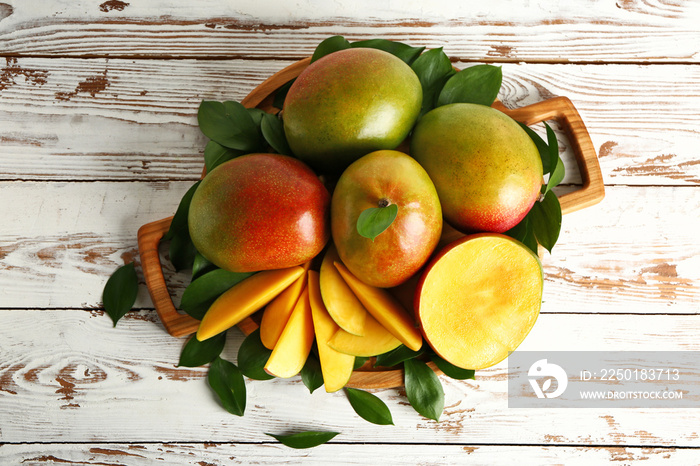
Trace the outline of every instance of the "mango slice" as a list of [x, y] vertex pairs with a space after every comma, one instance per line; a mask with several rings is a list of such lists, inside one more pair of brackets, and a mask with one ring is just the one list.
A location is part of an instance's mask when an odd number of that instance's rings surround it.
[[330, 315], [339, 327], [349, 333], [360, 336], [364, 334], [364, 327], [367, 311], [334, 266], [334, 262], [340, 261], [336, 248], [331, 243], [325, 255], [320, 268], [320, 285], [323, 301]]
[[392, 350], [398, 347], [402, 342], [396, 338], [375, 319], [368, 313], [365, 323], [365, 336], [359, 336], [353, 335], [339, 328], [327, 344], [335, 350], [347, 354], [363, 357], [369, 357], [378, 355]]
[[211, 306], [200, 323], [196, 336], [199, 341], [203, 341], [216, 335], [232, 327], [264, 306], [306, 272], [300, 265], [288, 268], [259, 272], [240, 282], [221, 295]]
[[[267, 305], [263, 312], [262, 320], [260, 326], [260, 337], [262, 342], [265, 347], [271, 350], [274, 348], [307, 282], [307, 274], [304, 273]], [[310, 262], [307, 262], [302, 266], [305, 272], [309, 270]]]
[[475, 234], [458, 239], [441, 250], [426, 268], [418, 287], [416, 302], [417, 316], [426, 340], [439, 356], [456, 366], [466, 369], [483, 369], [501, 361], [522, 342], [533, 326], [539, 314], [542, 299], [543, 283], [543, 273], [540, 261], [527, 247], [508, 237], [498, 234]]
[[277, 377], [289, 378], [299, 373], [303, 367], [310, 352], [314, 339], [314, 330], [312, 312], [309, 302], [308, 287], [305, 287], [277, 343], [264, 368], [266, 372]]
[[[342, 277], [367, 310], [377, 321], [406, 346], [412, 350], [417, 351], [422, 347], [422, 336], [410, 316], [394, 297], [385, 290], [368, 285], [358, 279], [340, 262], [333, 262]], [[445, 294], [449, 294], [449, 290], [445, 290]]]
[[310, 306], [312, 310], [313, 322], [322, 374], [326, 392], [334, 392], [344, 387], [352, 375], [355, 358], [354, 356], [339, 352], [329, 346], [328, 342], [339, 329], [338, 325], [334, 321], [329, 314], [323, 302], [320, 287], [318, 272], [311, 270], [308, 274], [308, 285]]

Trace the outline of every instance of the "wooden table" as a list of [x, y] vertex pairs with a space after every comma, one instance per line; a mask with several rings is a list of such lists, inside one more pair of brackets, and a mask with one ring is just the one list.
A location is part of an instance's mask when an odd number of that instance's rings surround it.
[[[604, 202], [565, 217], [559, 244], [543, 258], [546, 279], [542, 315], [521, 350], [699, 350], [700, 318], [700, 220], [700, 3], [693, 1], [589, 0], [574, 2], [434, 2], [406, 1], [396, 10], [368, 0], [333, 2], [134, 0], [0, 0], [0, 423], [0, 464], [228, 464], [256, 462], [380, 463], [589, 464], [606, 462], [687, 464], [700, 462], [700, 413], [693, 409], [508, 409], [505, 362], [477, 373], [477, 380], [462, 382], [443, 379], [447, 405], [440, 423], [420, 418], [407, 403], [401, 389], [376, 392], [391, 408], [396, 426], [379, 427], [357, 418], [343, 394], [309, 393], [298, 379], [248, 383], [248, 409], [244, 418], [228, 415], [214, 399], [205, 381], [206, 369], [176, 368], [183, 341], [166, 334], [143, 287], [134, 311], [114, 327], [100, 307], [103, 284], [118, 265], [137, 259], [136, 231], [143, 224], [172, 215], [181, 196], [200, 176], [206, 139], [198, 130], [195, 113], [201, 100], [239, 100], [272, 73], [305, 56], [324, 38], [338, 33], [352, 40], [384, 38], [445, 50], [459, 68], [485, 62], [503, 66], [504, 84], [499, 98], [509, 107], [518, 107], [559, 95], [568, 96], [579, 110], [598, 153], [606, 185]], [[312, 450], [290, 450], [264, 434], [308, 429], [341, 431], [332, 442]], [[575, 186], [581, 182], [562, 137], [569, 170], [564, 184]], [[167, 271], [175, 293], [180, 294], [189, 276]], [[232, 336], [224, 355], [233, 361], [240, 337]]]

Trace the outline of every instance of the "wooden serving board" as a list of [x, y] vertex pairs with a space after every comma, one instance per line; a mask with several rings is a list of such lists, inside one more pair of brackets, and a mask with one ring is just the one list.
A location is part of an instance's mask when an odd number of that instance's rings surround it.
[[[548, 120], [557, 120], [570, 142], [582, 180], [582, 187], [559, 197], [563, 215], [597, 204], [605, 195], [602, 175], [595, 150], [587, 130], [578, 112], [571, 101], [565, 97], [554, 97], [538, 103], [515, 109], [508, 109], [497, 100], [492, 106], [527, 126]], [[142, 225], [138, 232], [138, 245], [144, 277], [153, 303], [162, 322], [169, 334], [175, 337], [182, 337], [195, 333], [200, 321], [178, 311], [174, 305], [164, 277], [159, 254], [159, 243], [169, 228], [172, 217]], [[258, 86], [240, 102], [247, 108], [258, 108], [270, 113], [279, 111], [272, 104], [276, 92], [283, 85], [298, 76], [310, 63], [309, 57], [287, 67], [271, 76]], [[354, 372], [347, 385], [351, 387], [373, 389], [398, 387], [403, 385], [403, 371], [399, 369], [374, 369], [369, 363]], [[250, 316], [237, 325], [246, 336], [258, 328], [258, 323]], [[463, 235], [445, 224], [441, 243], [447, 243]], [[429, 362], [429, 366], [436, 372], [441, 373], [433, 363]]]

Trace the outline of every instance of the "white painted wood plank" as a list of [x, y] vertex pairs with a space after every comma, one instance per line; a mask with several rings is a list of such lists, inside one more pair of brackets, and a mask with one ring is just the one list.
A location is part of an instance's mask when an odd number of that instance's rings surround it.
[[288, 4], [280, 1], [243, 1], [224, 3], [212, 0], [189, 2], [185, 0], [171, 1], [129, 2], [118, 0], [99, 2], [43, 0], [38, 8], [35, 2], [5, 2], [0, 17], [0, 44], [6, 54], [147, 56], [212, 57], [299, 58], [310, 54], [317, 43], [330, 35], [343, 34], [354, 40], [380, 37], [434, 47], [444, 45], [451, 55], [462, 59], [481, 60], [485, 59], [521, 61], [666, 62], [697, 62], [700, 58], [697, 2], [608, 2], [600, 0], [554, 3], [498, 0], [476, 6], [455, 0], [427, 3], [417, 0], [385, 5], [367, 0], [352, 2], [313, 2]]
[[61, 463], [93, 465], [118, 464], [127, 464], [131, 466], [147, 466], [157, 462], [173, 465], [203, 466], [208, 465], [259, 464], [314, 464], [324, 465], [341, 463], [348, 465], [377, 464], [378, 460], [385, 464], [436, 465], [455, 464], [512, 465], [514, 457], [524, 464], [546, 464], [587, 465], [619, 461], [625, 464], [657, 464], [665, 461], [677, 464], [691, 464], [697, 462], [700, 452], [695, 449], [678, 449], [670, 447], [559, 447], [555, 446], [531, 447], [504, 445], [461, 445], [327, 444], [308, 450], [295, 450], [276, 444], [224, 444], [206, 443], [128, 444], [106, 443], [102, 444], [48, 444], [0, 445], [0, 459], [9, 464], [20, 464], [32, 466]]
[[[175, 368], [184, 341], [170, 337], [149, 311], [128, 316], [113, 329], [109, 318], [97, 311], [63, 310], [0, 310], [0, 442], [79, 442], [114, 443], [135, 442], [270, 442], [264, 432], [281, 433], [303, 430], [330, 430], [342, 433], [335, 441], [340, 443], [479, 444], [584, 446], [700, 447], [700, 438], [695, 411], [684, 409], [508, 409], [506, 363], [478, 372], [476, 380], [460, 382], [442, 379], [446, 394], [445, 411], [439, 424], [421, 418], [407, 403], [402, 390], [384, 390], [376, 393], [391, 409], [396, 426], [375, 426], [357, 417], [342, 393], [326, 394], [322, 389], [310, 395], [298, 378], [248, 383], [248, 401], [245, 417], [230, 416], [215, 400], [205, 380], [206, 369]], [[700, 347], [696, 336], [700, 330], [700, 316], [542, 315], [520, 349], [525, 350], [659, 350], [698, 351]], [[224, 357], [233, 361], [240, 338], [239, 331], [231, 332]]]
[[[0, 216], [5, 220], [0, 232], [0, 308], [92, 308], [100, 305], [103, 286], [110, 274], [126, 260], [137, 259], [136, 236], [138, 228], [144, 224], [173, 215], [181, 198], [192, 182], [101, 182], [79, 183], [49, 182], [0, 182]], [[700, 211], [700, 196], [694, 187], [609, 187], [606, 198], [601, 204], [565, 216], [559, 241], [552, 254], [544, 253], [545, 281], [543, 312], [623, 313], [697, 313], [700, 299], [700, 248], [695, 233], [700, 227], [700, 221], [694, 213]], [[177, 303], [188, 276], [165, 269]], [[136, 307], [152, 307], [150, 300], [143, 288]]]
[[[291, 62], [244, 60], [219, 61], [175, 60], [122, 60], [32, 59], [9, 59], [3, 69], [3, 80], [0, 89], [0, 179], [100, 180], [196, 180], [201, 173], [203, 148], [206, 140], [197, 127], [196, 114], [201, 100], [240, 100], [262, 81]], [[650, 66], [622, 65], [527, 65], [503, 64], [504, 83], [500, 97], [509, 107], [519, 107], [560, 95], [568, 96], [579, 110], [599, 154], [605, 182], [609, 184], [672, 185], [698, 185], [700, 181], [700, 157], [696, 142], [700, 125], [700, 96], [695, 91], [700, 85], [700, 74], [695, 67], [678, 65]], [[567, 167], [566, 183], [581, 182], [570, 151], [562, 153]], [[562, 136], [561, 145], [566, 150], [569, 146]], [[472, 65], [464, 62], [455, 64], [460, 68]]]

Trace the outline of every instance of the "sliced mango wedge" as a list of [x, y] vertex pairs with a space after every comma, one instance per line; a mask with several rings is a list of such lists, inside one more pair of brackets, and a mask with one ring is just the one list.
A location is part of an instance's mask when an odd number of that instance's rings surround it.
[[308, 274], [308, 281], [309, 299], [312, 312], [314, 329], [317, 343], [319, 357], [325, 390], [330, 393], [337, 391], [344, 387], [352, 375], [355, 360], [355, 356], [339, 352], [329, 346], [328, 342], [339, 329], [337, 325], [328, 312], [323, 302], [320, 287], [318, 272], [311, 270]]
[[[263, 312], [262, 320], [260, 326], [260, 337], [264, 347], [273, 350], [298, 300], [302, 293], [307, 281], [307, 274], [305, 273], [298, 278], [267, 305]], [[310, 261], [302, 266], [305, 272], [310, 268]]]
[[267, 304], [306, 272], [300, 265], [289, 268], [259, 272], [240, 282], [221, 295], [211, 306], [200, 323], [196, 336], [200, 342], [217, 335], [235, 325]]
[[325, 255], [320, 268], [320, 285], [322, 298], [328, 312], [339, 327], [349, 333], [360, 336], [364, 334], [364, 325], [367, 311], [339, 273], [333, 263], [341, 261], [335, 247], [331, 243]]
[[368, 285], [358, 279], [340, 262], [336, 261], [334, 265], [347, 284], [367, 310], [377, 321], [406, 346], [415, 351], [419, 350], [422, 345], [422, 336], [411, 317], [398, 301], [385, 290]]
[[288, 378], [298, 374], [303, 367], [310, 352], [314, 339], [314, 330], [312, 312], [310, 307], [307, 287], [303, 291], [277, 343], [264, 368], [266, 372], [277, 377]]
[[365, 336], [359, 336], [353, 335], [339, 328], [327, 344], [336, 351], [356, 356], [365, 357], [375, 356], [392, 350], [398, 347], [402, 342], [396, 338], [375, 319], [368, 313], [365, 323]]

